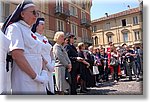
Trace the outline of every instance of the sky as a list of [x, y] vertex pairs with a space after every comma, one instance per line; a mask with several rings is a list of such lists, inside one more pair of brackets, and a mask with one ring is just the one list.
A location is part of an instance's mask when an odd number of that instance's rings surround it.
[[134, 8], [139, 6], [139, 0], [92, 0], [91, 16], [91, 20], [97, 19], [105, 16], [105, 13], [108, 13], [108, 15], [114, 14], [120, 12], [121, 12], [128, 9], [128, 5], [130, 5], [130, 8]]

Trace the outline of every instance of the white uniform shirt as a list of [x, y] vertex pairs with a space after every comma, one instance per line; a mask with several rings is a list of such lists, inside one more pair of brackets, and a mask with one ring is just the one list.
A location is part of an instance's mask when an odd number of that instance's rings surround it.
[[43, 44], [42, 57], [44, 57], [44, 59], [49, 63], [45, 66], [47, 67], [49, 71], [48, 70], [49, 74], [49, 82], [47, 86], [47, 89], [53, 93], [54, 93], [54, 84], [53, 77], [54, 67], [54, 63], [52, 62], [53, 58], [52, 53], [53, 55], [52, 51], [52, 47], [49, 43], [47, 38], [45, 36], [38, 34], [40, 33], [35, 32], [35, 34], [37, 37]]
[[[42, 46], [41, 42], [37, 41], [37, 40], [32, 38], [32, 32], [29, 25], [23, 21], [21, 20], [17, 22], [12, 24], [7, 27], [6, 33], [8, 37], [11, 41], [9, 49], [12, 51], [16, 49], [21, 49], [24, 51], [24, 55], [30, 65], [37, 75], [40, 75], [42, 70], [42, 59], [41, 55], [42, 51]], [[47, 94], [44, 92], [46, 92], [43, 84], [37, 82], [30, 78], [26, 73], [22, 71], [15, 62], [13, 62], [12, 75], [12, 92], [15, 94]]]
[[[40, 40], [43, 44], [42, 56], [45, 57], [43, 58], [47, 60], [45, 61], [47, 61], [50, 66], [51, 64], [53, 59], [51, 55], [53, 54], [52, 51], [52, 45], [49, 44], [48, 40], [45, 36], [41, 35], [36, 32], [35, 33], [36, 37], [37, 35], [38, 40]], [[54, 68], [50, 67], [52, 68], [49, 68], [48, 67], [49, 71], [53, 72], [54, 70]]]
[[6, 88], [7, 84], [11, 84], [9, 83], [7, 83], [6, 78], [7, 77], [6, 74], [7, 74], [6, 69], [6, 56], [9, 49], [9, 46], [10, 42], [6, 36], [1, 32], [1, 29], [0, 32], [0, 94], [5, 91], [6, 91]]

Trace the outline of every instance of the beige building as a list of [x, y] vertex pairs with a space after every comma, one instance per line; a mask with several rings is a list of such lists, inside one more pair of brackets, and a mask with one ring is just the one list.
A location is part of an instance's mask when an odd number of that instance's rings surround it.
[[109, 42], [113, 42], [115, 46], [120, 46], [124, 43], [128, 43], [126, 44], [131, 45], [133, 44], [138, 45], [142, 44], [142, 37], [143, 33], [142, 26], [142, 12], [139, 7], [136, 8], [128, 9], [128, 10], [114, 14], [110, 15], [106, 13], [105, 12], [106, 16], [107, 17], [103, 17], [92, 21], [92, 36], [93, 42], [95, 47], [99, 47], [97, 46], [102, 45], [105, 47], [107, 47]]

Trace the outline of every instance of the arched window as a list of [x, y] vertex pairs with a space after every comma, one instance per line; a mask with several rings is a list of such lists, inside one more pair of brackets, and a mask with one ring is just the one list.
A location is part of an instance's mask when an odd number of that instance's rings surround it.
[[107, 34], [106, 32], [107, 40], [108, 44], [109, 42], [113, 42], [113, 38], [114, 34], [112, 32], [108, 32]]
[[113, 42], [112, 37], [112, 35], [108, 35], [107, 38], [108, 43], [111, 42]]
[[92, 44], [94, 44], [94, 38], [92, 36], [91, 40], [92, 38]]
[[96, 35], [95, 40], [95, 45], [98, 45], [98, 37]]

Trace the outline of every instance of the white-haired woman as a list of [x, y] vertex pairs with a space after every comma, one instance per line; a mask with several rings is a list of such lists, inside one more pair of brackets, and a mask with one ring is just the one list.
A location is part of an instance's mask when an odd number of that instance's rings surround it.
[[64, 32], [62, 32], [58, 31], [60, 32], [56, 32], [54, 37], [54, 41], [56, 42], [54, 46], [53, 45], [53, 50], [54, 56], [56, 60], [55, 65], [55, 72], [56, 86], [58, 90], [60, 95], [63, 95], [65, 90], [68, 89], [70, 89], [69, 83], [66, 81], [65, 77], [65, 73], [66, 67], [70, 73], [72, 67], [71, 62], [66, 51], [63, 46], [64, 40]]

